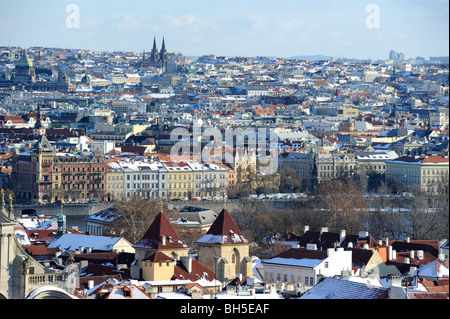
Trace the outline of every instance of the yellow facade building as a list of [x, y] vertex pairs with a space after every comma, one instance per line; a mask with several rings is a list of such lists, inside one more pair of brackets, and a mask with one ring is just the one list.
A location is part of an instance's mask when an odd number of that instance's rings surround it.
[[447, 180], [448, 182], [449, 170], [449, 161], [448, 156], [403, 156], [396, 159], [386, 162], [386, 178], [399, 181], [405, 185], [417, 185], [423, 193], [430, 195], [438, 195], [442, 181]]
[[168, 190], [167, 188], [168, 199], [182, 199], [195, 197], [194, 194], [194, 172], [186, 163], [182, 162], [163, 162], [164, 167], [167, 169], [167, 182]]

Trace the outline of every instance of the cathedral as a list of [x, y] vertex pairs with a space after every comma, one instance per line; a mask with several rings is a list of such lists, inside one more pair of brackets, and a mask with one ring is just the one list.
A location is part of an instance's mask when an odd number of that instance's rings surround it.
[[168, 62], [167, 51], [165, 45], [165, 41], [163, 37], [161, 51], [158, 51], [158, 49], [156, 43], [156, 38], [154, 38], [153, 45], [153, 47], [150, 53], [150, 55], [147, 59], [146, 54], [144, 50], [142, 60], [142, 65], [147, 66], [154, 66], [161, 67], [162, 69], [162, 73], [167, 73], [167, 60]]

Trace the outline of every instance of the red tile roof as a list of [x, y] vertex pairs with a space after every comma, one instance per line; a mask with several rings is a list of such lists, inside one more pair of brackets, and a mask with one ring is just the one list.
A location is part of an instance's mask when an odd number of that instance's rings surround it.
[[198, 243], [221, 244], [248, 244], [249, 242], [243, 235], [235, 223], [231, 215], [226, 208], [224, 208], [211, 226], [206, 234], [197, 241]]
[[182, 262], [180, 262], [175, 266], [174, 273], [175, 278], [181, 280], [191, 280], [195, 282], [203, 278], [212, 281], [217, 280], [213, 271], [195, 259], [192, 259], [192, 265], [191, 272], [187, 271]]
[[144, 261], [157, 262], [168, 262], [175, 261], [174, 259], [168, 256], [161, 252], [157, 251], [148, 257], [144, 259]]
[[[157, 216], [144, 235], [133, 247], [135, 248], [156, 249], [160, 250], [163, 249], [178, 249], [183, 248], [188, 249], [188, 245], [182, 240], [172, 226], [170, 222], [164, 213], [160, 212]], [[165, 243], [163, 243], [163, 235], [165, 239]]]

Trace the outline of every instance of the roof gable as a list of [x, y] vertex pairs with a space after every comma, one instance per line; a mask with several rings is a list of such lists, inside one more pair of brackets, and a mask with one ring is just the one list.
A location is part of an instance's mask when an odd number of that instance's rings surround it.
[[249, 241], [244, 237], [226, 208], [224, 208], [211, 226], [208, 231], [204, 236], [197, 240], [197, 243], [214, 244], [249, 244]]
[[188, 248], [187, 244], [182, 240], [172, 226], [170, 222], [164, 213], [160, 212], [157, 216], [144, 235], [133, 247], [135, 248], [158, 249], [163, 249]]

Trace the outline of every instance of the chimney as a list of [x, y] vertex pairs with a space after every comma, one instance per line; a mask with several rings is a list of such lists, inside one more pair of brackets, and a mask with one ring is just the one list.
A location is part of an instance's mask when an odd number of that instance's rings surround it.
[[368, 236], [368, 232], [366, 231], [360, 231], [358, 235], [358, 236], [360, 239], [367, 238]]
[[388, 257], [387, 255], [388, 260], [390, 260], [394, 259], [393, 256], [393, 251], [392, 246], [389, 245], [388, 248]]
[[332, 248], [328, 248], [327, 251], [327, 256], [331, 256], [334, 252], [335, 250]]
[[388, 277], [388, 281], [389, 287], [401, 287], [402, 281], [401, 276], [391, 275]]
[[389, 246], [389, 238], [388, 237], [384, 237], [383, 240], [385, 242], [386, 246]]
[[166, 245], [166, 238], [163, 234], [160, 238], [160, 239], [162, 245]]
[[417, 269], [417, 267], [413, 266], [410, 267], [409, 275], [410, 277], [414, 277], [415, 273]]
[[392, 260], [396, 260], [397, 259], [396, 256], [396, 250], [392, 250]]
[[438, 258], [442, 263], [445, 259], [445, 254], [441, 253], [439, 255], [438, 253]]
[[317, 245], [315, 244], [307, 244], [306, 247], [307, 250], [317, 250]]
[[88, 288], [91, 289], [94, 287], [94, 280], [89, 280], [88, 283]]
[[309, 232], [309, 226], [304, 226], [304, 232], [305, 234], [308, 230]]
[[190, 256], [181, 256], [180, 259], [186, 269], [188, 273], [191, 273], [192, 271], [192, 257]]
[[84, 253], [84, 246], [79, 246], [79, 249], [80, 253]]
[[346, 230], [340, 230], [340, 243], [341, 243], [345, 240], [346, 234]]
[[92, 247], [86, 247], [86, 253], [91, 253], [92, 251]]
[[406, 264], [410, 264], [410, 258], [406, 257], [404, 260], [405, 265]]
[[324, 232], [328, 232], [328, 227], [321, 227], [320, 230], [320, 234], [322, 234]]
[[413, 259], [414, 259], [414, 254], [415, 256], [414, 251], [415, 250], [411, 250], [410, 253], [410, 258]]
[[347, 246], [347, 248], [352, 249], [353, 247], [353, 243], [351, 242], [349, 242]]
[[369, 244], [365, 243], [363, 246], [364, 251], [365, 250], [368, 250], [369, 248]]
[[409, 243], [410, 241], [410, 237], [405, 237], [405, 242]]
[[424, 251], [422, 250], [418, 250], [417, 252], [417, 256], [419, 260], [423, 260], [424, 256]]

